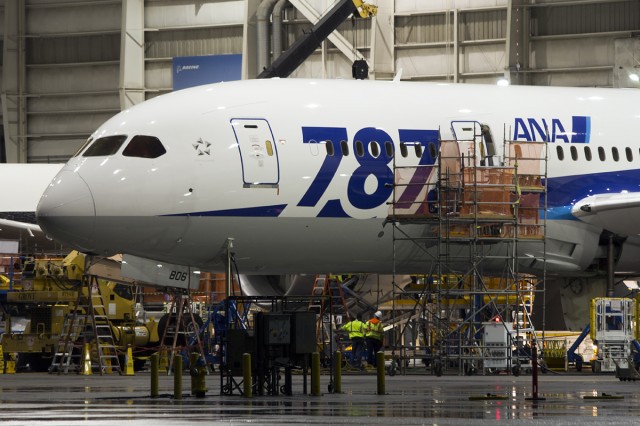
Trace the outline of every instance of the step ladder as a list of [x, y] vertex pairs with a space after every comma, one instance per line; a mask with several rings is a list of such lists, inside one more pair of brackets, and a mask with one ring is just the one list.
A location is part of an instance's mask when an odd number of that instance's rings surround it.
[[67, 374], [69, 371], [80, 372], [82, 364], [83, 344], [81, 337], [83, 331], [85, 327], [86, 317], [83, 313], [79, 313], [76, 307], [73, 311], [66, 315], [63, 324], [61, 334], [56, 346], [52, 363], [49, 369], [49, 373]]
[[[192, 337], [186, 341], [188, 350], [192, 345], [206, 362], [206, 358], [202, 342], [200, 336], [202, 328], [195, 318], [192, 306], [192, 301], [190, 295], [186, 294], [175, 294], [172, 300], [164, 331], [161, 337], [161, 345], [160, 352], [167, 351], [169, 355], [169, 364], [167, 370], [167, 375], [171, 374], [175, 355], [179, 354], [184, 348], [177, 344], [180, 333], [191, 333]], [[172, 346], [168, 347], [164, 343], [166, 340], [168, 333], [173, 327], [173, 333]], [[186, 358], [187, 362], [190, 358], [190, 353]]]
[[[97, 277], [93, 275], [84, 275], [82, 285], [73, 312], [66, 316], [63, 326], [63, 332], [56, 349], [50, 370], [50, 372], [67, 373], [71, 370], [82, 371], [84, 362], [83, 355], [89, 358], [90, 368], [97, 371], [100, 375], [109, 374], [116, 372], [122, 376], [122, 372], [108, 314]], [[83, 353], [87, 344], [90, 352], [95, 353], [96, 357]]]
[[345, 324], [350, 320], [350, 315], [344, 294], [341, 278], [335, 275], [325, 274], [315, 275], [309, 307], [310, 311], [316, 312], [317, 318], [316, 330], [317, 344], [320, 351], [325, 357], [332, 357], [334, 350], [343, 350], [346, 342], [343, 338], [343, 334], [337, 332]]

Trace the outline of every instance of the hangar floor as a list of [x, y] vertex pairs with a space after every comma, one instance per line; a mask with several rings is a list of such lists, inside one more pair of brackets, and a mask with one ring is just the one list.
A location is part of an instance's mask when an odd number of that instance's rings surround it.
[[[190, 396], [190, 377], [183, 377], [184, 398], [180, 401], [172, 399], [173, 377], [160, 376], [160, 397], [149, 398], [150, 377], [148, 373], [139, 373], [135, 376], [106, 376], [52, 375], [36, 373], [23, 373], [11, 375], [0, 375], [0, 424], [5, 425], [178, 425], [200, 423], [242, 425], [332, 424], [387, 425], [441, 424], [488, 425], [502, 420], [523, 425], [532, 424], [574, 425], [587, 423], [598, 424], [637, 424], [640, 413], [640, 382], [620, 382], [611, 375], [575, 374], [545, 374], [540, 376], [539, 395], [547, 400], [538, 402], [527, 401], [532, 389], [530, 376], [513, 377], [505, 375], [465, 377], [461, 376], [399, 375], [386, 378], [386, 396], [376, 396], [376, 376], [372, 374], [343, 376], [343, 394], [330, 394], [314, 397], [302, 394], [302, 377], [294, 376], [293, 396], [265, 396], [248, 399], [238, 396], [219, 396], [219, 375], [208, 376], [207, 381], [209, 391], [206, 397], [198, 399]], [[506, 396], [507, 400], [469, 400], [487, 394]], [[600, 396], [604, 393], [618, 398], [614, 399], [587, 399], [583, 397]], [[323, 391], [327, 391], [328, 377], [321, 378]]]

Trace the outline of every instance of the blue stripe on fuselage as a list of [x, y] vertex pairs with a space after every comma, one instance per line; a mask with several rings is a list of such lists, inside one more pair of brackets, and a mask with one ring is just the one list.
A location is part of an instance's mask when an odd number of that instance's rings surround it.
[[166, 216], [216, 216], [221, 217], [225, 216], [232, 217], [278, 217], [286, 207], [286, 203], [281, 205], [262, 206], [246, 208], [230, 209], [225, 210], [209, 211], [188, 213], [165, 215]]
[[[548, 178], [547, 207], [547, 219], [575, 219], [571, 213], [571, 207], [578, 201], [591, 195], [611, 193], [619, 193], [623, 191], [634, 192], [640, 192], [640, 169], [629, 170]], [[169, 215], [166, 216], [176, 216], [263, 217], [278, 217], [287, 206], [285, 203], [280, 205], [262, 206], [245, 208], [198, 212]], [[331, 200], [318, 216], [323, 217], [349, 217], [340, 206], [339, 200]]]
[[547, 203], [547, 219], [574, 219], [570, 211], [572, 206], [578, 201], [591, 195], [613, 193], [620, 193], [624, 191], [633, 192], [640, 192], [640, 169], [630, 170], [618, 171], [549, 178], [548, 180]]

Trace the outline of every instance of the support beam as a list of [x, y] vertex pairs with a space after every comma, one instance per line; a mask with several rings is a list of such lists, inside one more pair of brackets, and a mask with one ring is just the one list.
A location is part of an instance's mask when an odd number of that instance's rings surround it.
[[261, 0], [246, 0], [245, 5], [245, 19], [243, 29], [243, 36], [242, 79], [252, 79], [256, 77], [257, 73], [257, 10]]
[[122, 4], [122, 20], [119, 87], [120, 99], [120, 106], [122, 110], [129, 108], [145, 100], [145, 82], [144, 71], [145, 67], [144, 58], [144, 0], [124, 0]]
[[614, 236], [610, 234], [608, 238], [607, 261], [607, 278], [606, 297], [610, 297], [610, 298], [614, 296], [615, 278], [615, 253]]
[[3, 118], [6, 161], [10, 163], [23, 163], [27, 161], [27, 126], [25, 82], [26, 78], [25, 53], [25, 4], [24, 0], [5, 1], [4, 8], [4, 30], [2, 84], [2, 92], [1, 97]]
[[372, 26], [370, 46], [371, 46], [371, 54], [370, 59], [371, 63], [370, 78], [375, 79], [381, 77], [392, 77], [395, 73], [395, 54], [394, 47], [395, 43], [394, 22], [394, 15], [395, 7], [394, 2], [388, 1], [379, 2], [377, 14], [372, 17]]
[[507, 34], [506, 41], [507, 65], [505, 71], [505, 77], [512, 85], [526, 85], [528, 81], [527, 75], [519, 72], [529, 69], [529, 26], [529, 11], [525, 7], [526, 0], [509, 0], [507, 8]]

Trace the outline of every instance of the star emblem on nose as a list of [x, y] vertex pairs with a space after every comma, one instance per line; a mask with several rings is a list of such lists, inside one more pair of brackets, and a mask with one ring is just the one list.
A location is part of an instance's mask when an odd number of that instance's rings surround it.
[[203, 140], [202, 138], [199, 138], [197, 142], [193, 144], [192, 145], [198, 156], [200, 156], [205, 155], [210, 156], [210, 149], [211, 143]]

